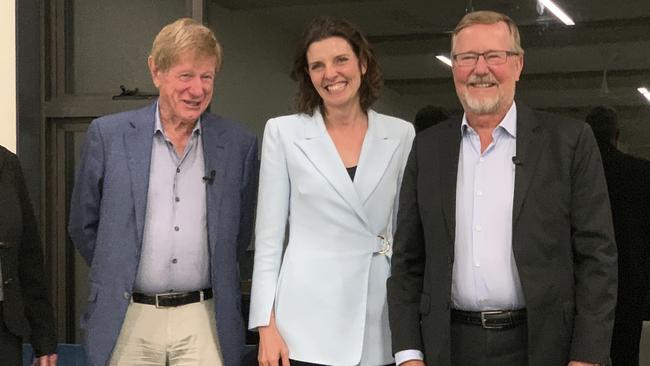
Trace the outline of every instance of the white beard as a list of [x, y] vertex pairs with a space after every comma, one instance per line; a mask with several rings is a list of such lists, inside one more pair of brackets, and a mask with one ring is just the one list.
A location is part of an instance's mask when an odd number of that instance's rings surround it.
[[490, 114], [494, 113], [498, 111], [500, 106], [500, 95], [496, 95], [490, 98], [475, 98], [469, 95], [469, 93], [464, 93], [461, 98], [461, 102], [467, 110], [467, 111], [477, 115]]

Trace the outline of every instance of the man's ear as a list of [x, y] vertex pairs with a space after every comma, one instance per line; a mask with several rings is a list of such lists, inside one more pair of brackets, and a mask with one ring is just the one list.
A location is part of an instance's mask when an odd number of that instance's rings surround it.
[[149, 56], [147, 61], [150, 72], [151, 77], [153, 82], [157, 89], [159, 86], [160, 82], [159, 80], [161, 71], [160, 70], [155, 64], [153, 58]]
[[514, 80], [519, 81], [524, 65], [524, 55], [521, 55], [516, 58], [518, 58], [517, 63], [517, 69], [518, 67], [516, 78], [516, 79]]

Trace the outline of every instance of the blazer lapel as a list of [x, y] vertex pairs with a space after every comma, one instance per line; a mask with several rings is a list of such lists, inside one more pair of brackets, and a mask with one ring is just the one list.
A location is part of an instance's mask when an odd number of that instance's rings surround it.
[[327, 132], [325, 126], [323, 119], [318, 109], [312, 117], [307, 120], [305, 128], [305, 138], [301, 140], [297, 140], [295, 143], [306, 156], [313, 165], [316, 170], [324, 177], [333, 188], [367, 225], [368, 219], [355, 188], [341, 160], [334, 144]]
[[440, 140], [435, 142], [438, 146], [438, 152], [440, 170], [439, 172], [443, 212], [451, 240], [452, 246], [455, 240], [456, 192], [457, 184], [458, 166], [461, 138], [461, 132], [460, 121], [455, 119], [447, 124], [443, 127], [440, 136]]
[[142, 110], [129, 122], [131, 129], [127, 130], [124, 135], [124, 142], [127, 155], [135, 213], [136, 224], [139, 242], [142, 243], [146, 208], [152, 147], [155, 119], [155, 109], [157, 104], [154, 102], [150, 108]]
[[368, 129], [363, 144], [356, 174], [355, 175], [354, 185], [357, 191], [362, 204], [366, 202], [386, 172], [388, 166], [399, 144], [399, 140], [395, 138], [391, 138], [380, 121], [376, 112], [369, 110], [368, 115]]
[[515, 175], [515, 182], [513, 204], [513, 225], [518, 217], [537, 166], [541, 152], [545, 147], [547, 141], [545, 135], [541, 126], [539, 126], [531, 110], [524, 106], [517, 105], [517, 127], [516, 150], [516, 156], [521, 163], [516, 166]]
[[227, 155], [229, 151], [227, 147], [228, 134], [222, 122], [220, 123], [219, 118], [207, 113], [202, 114], [201, 130], [205, 169], [205, 175], [212, 178], [210, 182], [206, 185], [206, 206], [208, 221], [208, 239], [212, 253], [216, 243], [217, 223], [219, 222], [220, 204], [223, 194], [223, 189], [224, 185], [220, 183], [225, 181], [227, 173], [226, 164], [228, 160]]

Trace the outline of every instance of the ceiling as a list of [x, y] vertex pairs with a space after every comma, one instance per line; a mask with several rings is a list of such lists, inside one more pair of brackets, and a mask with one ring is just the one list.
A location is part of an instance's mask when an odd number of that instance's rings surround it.
[[434, 55], [449, 52], [450, 32], [467, 9], [500, 11], [512, 17], [520, 27], [522, 45], [526, 52], [524, 71], [517, 88], [518, 97], [535, 107], [584, 117], [589, 108], [598, 104], [608, 104], [617, 108], [628, 129], [628, 144], [642, 150], [640, 155], [650, 156], [650, 103], [638, 93], [637, 88], [644, 85], [650, 89], [650, 1], [646, 0], [555, 0], [572, 17], [577, 25], [571, 27], [565, 26], [546, 10], [540, 14], [536, 0], [470, 0], [466, 1], [394, 0], [214, 0], [210, 1], [233, 11], [247, 12], [264, 18], [293, 34], [301, 34], [307, 22], [319, 14], [343, 17], [360, 27], [377, 50], [384, 73], [386, 86], [401, 94], [424, 100], [453, 110], [460, 107], [455, 96], [449, 68], [436, 60]]

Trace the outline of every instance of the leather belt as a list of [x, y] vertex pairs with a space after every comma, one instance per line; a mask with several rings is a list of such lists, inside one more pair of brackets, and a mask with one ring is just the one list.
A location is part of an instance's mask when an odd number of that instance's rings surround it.
[[451, 309], [451, 319], [455, 321], [467, 324], [480, 326], [485, 329], [506, 329], [515, 327], [526, 322], [527, 320], [526, 309], [507, 311], [488, 311], [476, 312]]
[[133, 302], [150, 305], [154, 305], [159, 308], [164, 307], [175, 307], [208, 300], [213, 297], [213, 293], [211, 287], [203, 290], [197, 291], [177, 293], [167, 293], [150, 295], [139, 293], [133, 293], [132, 296]]

